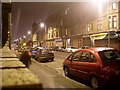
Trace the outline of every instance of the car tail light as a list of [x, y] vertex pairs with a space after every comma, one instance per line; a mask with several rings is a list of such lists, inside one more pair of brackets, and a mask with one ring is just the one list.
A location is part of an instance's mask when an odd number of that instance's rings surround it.
[[109, 66], [107, 66], [101, 65], [101, 72], [105, 74], [105, 75], [113, 72], [115, 70]]
[[110, 70], [110, 68], [105, 66], [103, 66], [102, 69], [103, 72], [109, 72]]

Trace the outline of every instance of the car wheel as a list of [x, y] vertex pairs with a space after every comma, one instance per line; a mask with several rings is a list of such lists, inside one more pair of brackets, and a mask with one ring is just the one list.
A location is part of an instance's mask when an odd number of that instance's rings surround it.
[[98, 89], [97, 88], [99, 87], [99, 83], [97, 78], [93, 76], [93, 78], [92, 76], [90, 81], [92, 88]]
[[51, 61], [54, 61], [54, 58], [52, 58]]
[[64, 72], [65, 76], [69, 76], [69, 71], [67, 67], [64, 67]]

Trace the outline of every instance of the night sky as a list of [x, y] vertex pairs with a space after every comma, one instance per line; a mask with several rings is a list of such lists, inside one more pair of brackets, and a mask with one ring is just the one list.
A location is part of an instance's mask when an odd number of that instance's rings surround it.
[[31, 30], [32, 30], [32, 25], [34, 22], [35, 21], [36, 23], [40, 23], [43, 19], [49, 15], [50, 15], [60, 9], [67, 5], [69, 3], [55, 2], [13, 2], [12, 5], [12, 21], [11, 19], [12, 27], [12, 40], [19, 39], [21, 36], [21, 39], [24, 35], [26, 36], [28, 31]]
[[[32, 30], [32, 25], [34, 22], [39, 23], [42, 21], [44, 21], [45, 18], [50, 15], [54, 13], [60, 9], [68, 6], [72, 4], [76, 7], [75, 13], [77, 14], [74, 14], [80, 16], [80, 19], [82, 23], [85, 22], [86, 18], [88, 20], [92, 19], [92, 17], [89, 17], [94, 15], [96, 17], [97, 17], [99, 13], [97, 12], [99, 11], [97, 7], [98, 7], [96, 3], [91, 3], [91, 4], [87, 2], [88, 3], [82, 2], [84, 3], [72, 2], [12, 2], [12, 40], [18, 39], [23, 37], [24, 36], [28, 35], [27, 32]], [[88, 17], [88, 13], [89, 15]], [[91, 14], [93, 15], [90, 15]]]

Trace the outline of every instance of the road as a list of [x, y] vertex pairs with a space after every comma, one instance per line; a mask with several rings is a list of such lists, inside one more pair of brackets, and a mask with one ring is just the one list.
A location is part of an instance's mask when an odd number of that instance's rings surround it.
[[33, 59], [32, 60], [32, 64], [31, 64], [29, 69], [39, 78], [43, 85], [43, 89], [50, 88], [61, 88], [67, 90], [65, 89], [72, 88], [77, 88], [75, 89], [82, 88], [80, 89], [86, 88], [90, 90], [91, 90], [91, 88], [83, 83], [82, 83], [79, 81], [77, 81], [74, 79], [66, 77], [63, 73], [62, 66], [63, 60], [69, 55], [71, 54], [69, 53], [63, 52], [59, 52], [55, 51], [54, 54], [55, 52], [55, 58], [53, 62], [46, 62], [42, 63], [37, 61]]

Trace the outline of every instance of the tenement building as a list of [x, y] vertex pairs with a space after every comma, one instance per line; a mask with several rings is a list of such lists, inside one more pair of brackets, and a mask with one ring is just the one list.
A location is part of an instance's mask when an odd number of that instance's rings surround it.
[[86, 46], [95, 47], [102, 46], [113, 47], [119, 49], [120, 49], [120, 2], [103, 2], [98, 4], [94, 2], [79, 2], [75, 3], [71, 3], [67, 6], [59, 10], [53, 14], [47, 17], [44, 21], [46, 25], [46, 32], [44, 36], [45, 38], [40, 39], [41, 35], [39, 31], [38, 37], [39, 41], [41, 44], [45, 42], [48, 47], [51, 46], [66, 46], [64, 47], [73, 46], [79, 48], [82, 46]]

